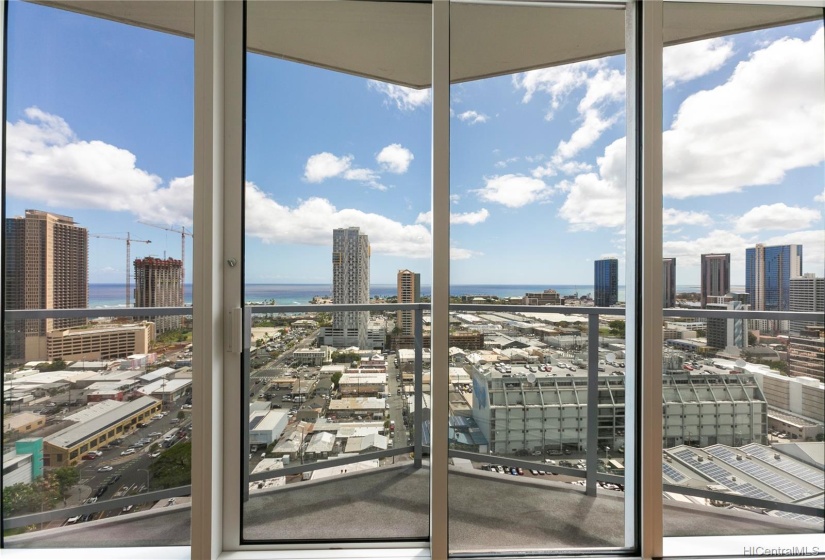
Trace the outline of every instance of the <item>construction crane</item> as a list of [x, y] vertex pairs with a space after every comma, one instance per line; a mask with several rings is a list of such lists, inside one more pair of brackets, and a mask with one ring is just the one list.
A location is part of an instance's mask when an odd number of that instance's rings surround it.
[[130, 307], [131, 295], [131, 243], [134, 242], [150, 244], [152, 240], [141, 240], [131, 238], [130, 232], [126, 232], [126, 237], [121, 237], [102, 234], [87, 234], [91, 237], [107, 239], [121, 240], [126, 242], [126, 308]]
[[193, 233], [186, 230], [184, 226], [180, 226], [179, 228], [164, 226], [142, 221], [137, 222], [142, 224], [160, 229], [177, 233], [180, 233], [181, 237], [181, 304], [185, 305], [185, 240], [186, 236], [193, 237]]

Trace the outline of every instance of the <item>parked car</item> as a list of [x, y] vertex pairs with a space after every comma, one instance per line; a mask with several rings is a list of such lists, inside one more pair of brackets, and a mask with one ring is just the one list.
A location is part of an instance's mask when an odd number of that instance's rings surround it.
[[97, 469], [97, 472], [109, 472], [113, 470], [113, 467], [109, 465], [105, 465], [100, 467]]
[[120, 453], [121, 456], [125, 456], [130, 455], [135, 453], [135, 450], [132, 448], [130, 448], [125, 450]]

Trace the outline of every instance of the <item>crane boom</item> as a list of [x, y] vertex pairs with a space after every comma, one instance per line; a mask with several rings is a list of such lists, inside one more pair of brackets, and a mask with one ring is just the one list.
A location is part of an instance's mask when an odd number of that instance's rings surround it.
[[130, 307], [131, 277], [130, 268], [131, 262], [130, 264], [131, 243], [136, 242], [149, 244], [152, 240], [140, 240], [131, 238], [130, 232], [127, 232], [125, 237], [102, 234], [87, 234], [91, 237], [126, 241], [126, 307]]
[[194, 237], [192, 233], [187, 231], [184, 226], [180, 226], [180, 228], [165, 226], [142, 221], [138, 221], [138, 223], [152, 227], [181, 234], [181, 295], [180, 293], [181, 301], [181, 305], [185, 305], [185, 236]]

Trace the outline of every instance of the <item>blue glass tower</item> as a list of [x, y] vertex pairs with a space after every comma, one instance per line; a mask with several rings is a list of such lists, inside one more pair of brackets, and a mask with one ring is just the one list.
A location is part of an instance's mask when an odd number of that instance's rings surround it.
[[802, 245], [788, 245], [767, 247], [758, 243], [754, 248], [746, 248], [746, 291], [749, 296], [749, 303], [752, 310], [779, 311], [790, 311], [790, 279], [801, 276], [802, 272]]
[[614, 258], [595, 260], [594, 293], [595, 291], [594, 299], [595, 305], [599, 307], [608, 307], [618, 302], [618, 260]]

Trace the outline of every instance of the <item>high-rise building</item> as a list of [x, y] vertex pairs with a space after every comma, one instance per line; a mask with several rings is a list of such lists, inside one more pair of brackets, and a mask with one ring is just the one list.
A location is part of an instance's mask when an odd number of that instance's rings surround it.
[[[333, 251], [332, 255], [333, 271], [333, 304], [369, 304], [370, 272], [370, 248], [368, 236], [360, 232], [358, 227], [333, 229]], [[361, 348], [368, 348], [367, 333], [369, 318], [369, 311], [354, 311], [350, 312], [335, 312], [333, 319], [333, 346], [357, 346]]]
[[[825, 382], [825, 326], [819, 325], [803, 328], [799, 334], [793, 333], [789, 336], [788, 356], [789, 360], [789, 375], [793, 377], [803, 376], [817, 379], [821, 382]], [[821, 397], [819, 411], [823, 410]]]
[[594, 266], [595, 270], [594, 281], [594, 302], [596, 307], [608, 307], [617, 303], [618, 299], [618, 259], [614, 258], [595, 260]]
[[[743, 319], [731, 318], [707, 318], [707, 344], [711, 347], [721, 349], [731, 349], [735, 347], [741, 349], [747, 347], [747, 321]], [[730, 293], [723, 296], [709, 296], [706, 305], [706, 309], [728, 310], [745, 311], [749, 309], [747, 293]]]
[[[398, 303], [416, 303], [420, 301], [420, 274], [407, 270], [399, 270], [397, 276], [397, 299]], [[401, 336], [410, 336], [414, 335], [415, 321], [415, 311], [397, 311], [396, 325], [400, 330]]]
[[700, 281], [701, 285], [701, 304], [704, 309], [710, 296], [724, 296], [730, 292], [730, 253], [723, 254], [701, 254], [701, 277]]
[[[6, 266], [5, 288], [7, 309], [63, 309], [88, 307], [88, 232], [70, 217], [38, 210], [26, 210], [25, 216], [6, 219], [5, 225], [5, 244]], [[7, 357], [14, 361], [48, 360], [47, 332], [86, 324], [86, 318], [68, 319], [35, 319], [8, 322], [4, 337]]]
[[[134, 260], [134, 275], [135, 279], [134, 300], [135, 307], [180, 307], [184, 305], [182, 298], [181, 282], [183, 266], [181, 260], [147, 257]], [[180, 316], [158, 316], [142, 318], [155, 323], [155, 332], [160, 333], [181, 328], [182, 322]]]
[[[803, 312], [818, 312], [821, 314], [825, 313], [825, 278], [818, 278], [812, 273], [807, 273], [800, 277], [790, 279], [790, 299], [789, 310]], [[818, 325], [823, 325], [822, 321], [818, 322], [790, 321], [790, 333], [799, 333], [806, 328]]]
[[676, 295], [676, 258], [663, 258], [663, 308], [670, 308], [675, 307]]
[[[797, 244], [768, 247], [758, 243], [754, 248], [746, 248], [746, 291], [749, 295], [749, 303], [752, 310], [763, 311], [790, 311], [790, 279], [801, 276], [802, 272], [802, 246]], [[787, 331], [789, 327], [788, 321], [755, 321], [756, 325], [760, 330], [779, 331]]]

